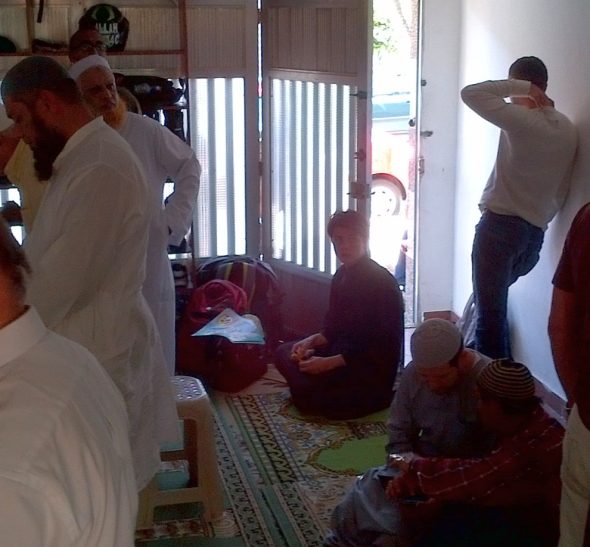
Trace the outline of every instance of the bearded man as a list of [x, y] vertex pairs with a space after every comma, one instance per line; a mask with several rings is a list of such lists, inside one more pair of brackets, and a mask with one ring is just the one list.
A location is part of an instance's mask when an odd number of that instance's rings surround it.
[[35, 230], [26, 238], [25, 249], [34, 274], [29, 287], [28, 303], [34, 304], [47, 327], [83, 345], [94, 354], [122, 393], [130, 419], [130, 439], [138, 489], [145, 487], [157, 470], [159, 463], [159, 443], [176, 438], [176, 415], [173, 396], [153, 318], [141, 292], [143, 282], [150, 205], [144, 175], [135, 156], [125, 141], [99, 118], [94, 118], [85, 104], [75, 83], [58, 63], [50, 58], [33, 56], [23, 60], [8, 71], [0, 87], [8, 116], [14, 121], [15, 129], [33, 151], [37, 171], [50, 180], [36, 220]]
[[[146, 264], [146, 277], [143, 292], [156, 320], [170, 374], [175, 373], [175, 293], [173, 276], [167, 251], [169, 245], [179, 245], [191, 226], [193, 210], [198, 194], [201, 168], [192, 149], [168, 129], [152, 119], [127, 111], [126, 105], [118, 95], [114, 76], [106, 59], [99, 55], [90, 55], [73, 64], [68, 73], [77, 81], [84, 99], [95, 115], [99, 115], [127, 141], [139, 159], [145, 171], [149, 188], [150, 212], [151, 216]], [[164, 183], [170, 178], [174, 183], [174, 191], [163, 204]]]

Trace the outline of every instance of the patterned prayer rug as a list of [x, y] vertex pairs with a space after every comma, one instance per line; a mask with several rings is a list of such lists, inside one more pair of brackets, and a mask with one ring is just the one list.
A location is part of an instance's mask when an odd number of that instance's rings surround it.
[[321, 546], [329, 525], [331, 511], [349, 487], [355, 476], [369, 467], [382, 464], [384, 457], [387, 411], [352, 421], [331, 421], [301, 416], [290, 403], [289, 393], [281, 377], [272, 368], [265, 378], [238, 395], [211, 393], [217, 421], [217, 446], [220, 469], [226, 495], [226, 512], [217, 523], [206, 523], [196, 514], [181, 515], [175, 507], [162, 508], [163, 520], [152, 529], [138, 532], [137, 545], [143, 547], [182, 545], [234, 546]]

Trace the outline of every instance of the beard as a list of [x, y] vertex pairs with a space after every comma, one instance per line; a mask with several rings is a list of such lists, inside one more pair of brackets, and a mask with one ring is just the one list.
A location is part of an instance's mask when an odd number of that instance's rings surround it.
[[123, 124], [125, 120], [127, 111], [126, 104], [123, 100], [119, 99], [116, 106], [111, 110], [103, 114], [103, 118], [106, 123], [111, 127], [116, 130], [120, 128]]
[[67, 141], [66, 137], [54, 129], [49, 127], [34, 111], [32, 118], [35, 128], [36, 135], [35, 144], [33, 150], [35, 170], [40, 181], [45, 181], [52, 177], [54, 161], [63, 149]]

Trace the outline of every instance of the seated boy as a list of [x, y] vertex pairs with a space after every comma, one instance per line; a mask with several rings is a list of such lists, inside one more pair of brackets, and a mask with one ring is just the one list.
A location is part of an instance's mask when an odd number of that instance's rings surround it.
[[295, 343], [284, 344], [277, 350], [277, 367], [288, 382], [294, 404], [302, 413], [326, 416], [330, 419], [352, 419], [386, 408], [391, 402], [395, 377], [403, 351], [403, 300], [397, 281], [388, 271], [369, 258], [368, 253], [369, 228], [366, 219], [356, 211], [336, 212], [329, 221], [327, 229], [337, 256], [342, 265], [335, 274], [331, 284], [329, 308], [321, 331]]

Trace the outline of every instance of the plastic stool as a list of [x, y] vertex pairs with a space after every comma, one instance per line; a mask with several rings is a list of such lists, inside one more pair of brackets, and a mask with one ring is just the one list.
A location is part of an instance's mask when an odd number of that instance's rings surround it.
[[155, 478], [140, 493], [137, 528], [151, 527], [153, 520], [153, 513], [156, 506], [199, 502], [203, 504], [205, 520], [211, 521], [221, 516], [223, 512], [223, 491], [218, 469], [215, 445], [213, 414], [208, 396], [201, 382], [196, 378], [185, 376], [173, 376], [171, 380], [175, 392], [178, 415], [184, 422], [184, 448], [160, 453], [162, 460], [167, 461], [184, 459], [188, 461], [189, 473], [188, 487], [169, 490], [159, 490]]

